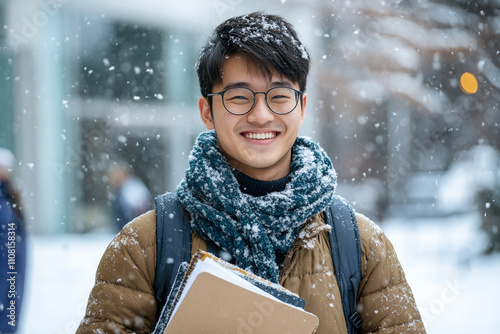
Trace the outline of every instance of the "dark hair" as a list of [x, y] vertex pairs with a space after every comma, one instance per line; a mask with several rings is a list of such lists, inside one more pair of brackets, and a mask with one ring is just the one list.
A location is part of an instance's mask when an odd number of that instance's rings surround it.
[[254, 62], [263, 69], [265, 73], [271, 78], [273, 69], [291, 81], [298, 84], [301, 91], [305, 91], [310, 64], [309, 55], [305, 47], [300, 41], [292, 25], [279, 16], [266, 14], [262, 12], [255, 12], [250, 14], [231, 18], [219, 25], [200, 52], [200, 56], [196, 67], [202, 95], [206, 97], [211, 91], [214, 85], [222, 83], [222, 69], [224, 62], [228, 57], [237, 53], [248, 56]]

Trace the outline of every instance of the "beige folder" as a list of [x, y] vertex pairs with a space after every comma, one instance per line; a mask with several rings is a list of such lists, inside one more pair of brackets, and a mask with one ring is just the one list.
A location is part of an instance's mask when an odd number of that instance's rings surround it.
[[314, 315], [296, 307], [275, 299], [246, 289], [216, 276], [208, 272], [202, 272], [196, 278], [170, 322], [164, 334], [253, 334], [280, 333], [309, 334], [314, 333], [318, 325], [318, 318]]

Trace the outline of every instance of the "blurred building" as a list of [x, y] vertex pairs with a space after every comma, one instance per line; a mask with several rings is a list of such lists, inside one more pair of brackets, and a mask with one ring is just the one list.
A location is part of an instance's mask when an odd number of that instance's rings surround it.
[[200, 93], [194, 67], [199, 49], [215, 26], [228, 17], [261, 9], [287, 16], [304, 36], [312, 35], [309, 10], [306, 4], [299, 1], [285, 5], [284, 1], [262, 6], [265, 2], [248, 4], [238, 0], [171, 2], [155, 0], [138, 1], [55, 0], [0, 0], [0, 96], [1, 104], [0, 141], [15, 152], [20, 162], [16, 175], [22, 186], [26, 204], [29, 231], [36, 233], [83, 232], [106, 229], [110, 220], [110, 206], [107, 199], [108, 185], [106, 171], [110, 161], [128, 161], [136, 174], [144, 181], [153, 195], [173, 190], [184, 175], [188, 156], [197, 134], [205, 128], [199, 118], [197, 102]]

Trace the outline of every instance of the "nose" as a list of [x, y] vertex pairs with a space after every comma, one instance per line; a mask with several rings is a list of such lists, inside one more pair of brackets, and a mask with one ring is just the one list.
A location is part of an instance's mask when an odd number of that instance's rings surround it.
[[[265, 100], [265, 93], [256, 93], [255, 97], [256, 101], [253, 107], [248, 114], [247, 118], [248, 122], [252, 123], [263, 124], [274, 120], [275, 115], [269, 108]], [[258, 95], [262, 94], [262, 96]]]

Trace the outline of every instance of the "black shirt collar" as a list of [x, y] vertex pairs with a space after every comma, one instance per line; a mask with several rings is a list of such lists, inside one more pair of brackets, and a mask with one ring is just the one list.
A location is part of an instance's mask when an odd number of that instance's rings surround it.
[[256, 197], [264, 196], [272, 192], [276, 192], [283, 191], [290, 179], [290, 176], [288, 175], [280, 179], [271, 181], [264, 181], [255, 179], [248, 176], [236, 170], [233, 171], [233, 172], [239, 184], [239, 189], [244, 193]]

